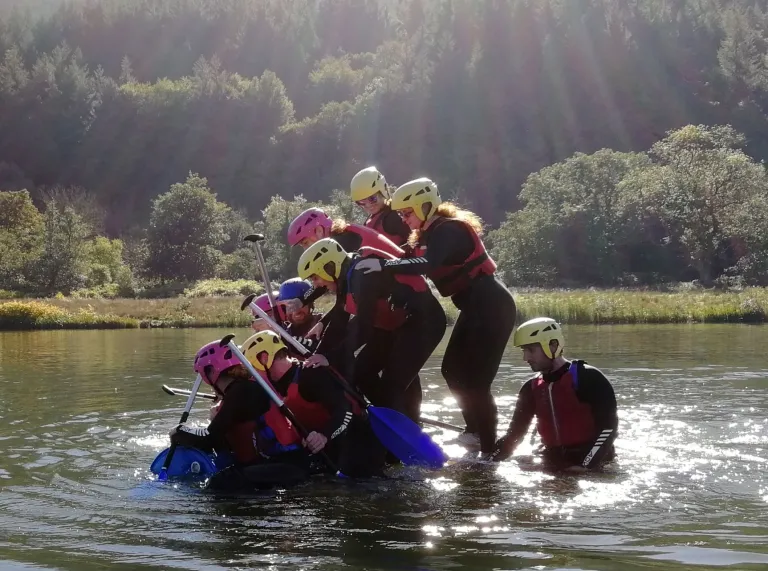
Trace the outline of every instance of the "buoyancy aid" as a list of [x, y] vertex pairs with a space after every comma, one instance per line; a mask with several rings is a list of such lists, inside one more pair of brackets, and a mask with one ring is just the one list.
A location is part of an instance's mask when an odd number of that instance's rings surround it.
[[573, 361], [567, 372], [556, 381], [548, 382], [540, 375], [533, 379], [533, 391], [538, 431], [544, 447], [574, 447], [592, 443], [596, 436], [596, 428], [591, 407], [578, 399], [577, 393], [579, 368], [583, 366], [583, 361]]
[[303, 398], [299, 390], [299, 377], [302, 366], [297, 366], [292, 381], [288, 387], [284, 401], [287, 406], [294, 414], [298, 422], [306, 428], [309, 432], [316, 431], [320, 432], [325, 429], [330, 421], [331, 417], [330, 411], [321, 403], [308, 401]]
[[[442, 217], [438, 217], [430, 226], [426, 232], [427, 236], [424, 241], [428, 242], [428, 234], [445, 222], [454, 221], [461, 223], [468, 229], [475, 247], [469, 257], [460, 264], [439, 267], [431, 271], [427, 275], [434, 283], [441, 296], [448, 297], [460, 292], [468, 287], [473, 279], [482, 275], [493, 275], [498, 267], [488, 253], [479, 235], [469, 224], [460, 220]], [[412, 257], [423, 256], [426, 251], [426, 246], [420, 246], [414, 249]]]
[[375, 231], [388, 239], [398, 246], [403, 240], [401, 236], [391, 234], [385, 231], [384, 226], [384, 221], [387, 215], [393, 212], [389, 206], [386, 206], [374, 215], [368, 217], [364, 223], [364, 226]]
[[361, 237], [361, 247], [373, 248], [390, 254], [396, 258], [402, 257], [405, 253], [403, 249], [398, 246], [395, 242], [386, 235], [368, 227], [356, 224], [348, 224], [343, 232], [351, 232]]

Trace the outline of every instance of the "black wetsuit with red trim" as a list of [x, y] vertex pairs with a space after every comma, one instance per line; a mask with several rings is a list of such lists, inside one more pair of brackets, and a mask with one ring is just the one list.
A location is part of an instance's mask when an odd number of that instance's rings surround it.
[[557, 370], [528, 380], [520, 390], [507, 434], [498, 442], [493, 456], [493, 460], [503, 460], [510, 456], [524, 438], [531, 422], [535, 416], [543, 447], [542, 454], [547, 465], [551, 467], [564, 468], [575, 466], [594, 468], [615, 458], [614, 442], [618, 432], [617, 402], [612, 385], [600, 370], [581, 361], [567, 363]]
[[449, 295], [460, 312], [444, 354], [442, 373], [452, 393], [458, 402], [466, 423], [466, 431], [480, 435], [482, 452], [490, 452], [496, 442], [497, 410], [490, 390], [515, 324], [516, 308], [512, 295], [503, 283], [496, 278], [493, 270], [495, 266], [486, 253], [479, 236], [465, 223], [457, 219], [438, 218], [421, 234], [419, 246], [410, 258], [385, 262], [383, 269], [385, 273], [421, 274], [431, 278], [443, 295]]
[[402, 247], [408, 240], [411, 230], [398, 214], [397, 212], [393, 211], [389, 205], [385, 205], [378, 213], [368, 217], [364, 224], [365, 226], [375, 230], [385, 236], [397, 245]]
[[236, 379], [227, 386], [218, 412], [207, 428], [193, 428], [182, 424], [170, 440], [178, 445], [192, 447], [205, 451], [222, 450], [233, 451], [237, 465], [246, 465], [260, 461], [260, 456], [253, 443], [253, 435], [260, 417], [269, 410], [271, 402], [262, 388], [255, 382], [245, 379]]
[[[327, 313], [328, 323], [316, 353], [324, 354], [338, 364], [344, 375], [349, 379], [376, 405], [399, 410], [415, 421], [419, 419], [422, 394], [418, 373], [443, 337], [447, 325], [444, 311], [423, 280], [400, 279], [382, 272], [367, 274], [353, 270], [354, 265], [362, 258], [355, 256], [343, 262], [338, 282], [336, 305]], [[383, 322], [386, 306], [403, 319], [394, 328]], [[355, 306], [353, 320], [349, 311], [351, 304]], [[355, 359], [354, 352], [364, 346]]]
[[367, 477], [380, 474], [385, 461], [385, 451], [371, 431], [368, 420], [356, 412], [341, 383], [327, 367], [309, 368], [297, 363], [278, 379], [273, 381], [274, 388], [284, 397], [286, 405], [290, 408], [307, 430], [320, 432], [329, 439], [325, 449], [327, 454], [335, 460], [344, 474], [351, 477]]

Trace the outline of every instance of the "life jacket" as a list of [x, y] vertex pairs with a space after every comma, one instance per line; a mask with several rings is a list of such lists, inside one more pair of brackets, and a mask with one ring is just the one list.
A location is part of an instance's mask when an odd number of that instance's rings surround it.
[[[374, 327], [388, 331], [394, 331], [405, 323], [409, 314], [408, 310], [404, 307], [395, 307], [391, 300], [391, 296], [386, 298], [379, 298], [376, 302], [376, 306], [374, 318]], [[358, 252], [358, 256], [350, 263], [346, 278], [348, 286], [344, 307], [345, 311], [351, 315], [357, 315], [357, 303], [351, 291], [350, 284], [355, 266], [360, 260], [371, 257], [388, 260], [397, 258], [384, 252], [371, 248], [361, 248]], [[411, 288], [417, 292], [424, 292], [428, 290], [428, 286], [423, 276], [415, 275], [394, 274], [393, 279]]]
[[277, 406], [273, 403], [267, 413], [261, 416], [253, 435], [253, 444], [261, 456], [268, 458], [301, 448], [301, 437], [288, 419], [282, 414]]
[[249, 421], [235, 424], [226, 434], [226, 440], [232, 453], [235, 458], [235, 462], [241, 464], [249, 464], [259, 460], [259, 455], [253, 439], [257, 426], [257, 421]]
[[546, 382], [541, 374], [532, 381], [538, 432], [545, 447], [574, 447], [592, 444], [597, 435], [591, 406], [580, 401], [576, 393], [578, 386], [578, 369], [583, 366], [583, 361], [574, 361], [564, 375], [558, 380], [551, 382]]
[[402, 237], [397, 235], [390, 234], [384, 230], [384, 220], [389, 213], [393, 212], [389, 206], [386, 206], [377, 213], [368, 217], [364, 223], [364, 226], [373, 230], [387, 238], [394, 244], [399, 245], [402, 241]]
[[361, 247], [373, 248], [387, 253], [397, 258], [402, 257], [405, 253], [403, 249], [398, 246], [395, 242], [385, 235], [368, 227], [355, 224], [348, 224], [344, 231], [353, 233], [359, 236], [362, 240]]
[[[488, 253], [479, 235], [469, 224], [459, 220], [442, 217], [438, 217], [430, 226], [426, 232], [428, 233], [447, 221], [461, 222], [470, 233], [475, 247], [469, 257], [460, 264], [447, 266], [441, 266], [427, 273], [428, 277], [433, 281], [440, 294], [445, 297], [449, 297], [466, 289], [474, 278], [483, 275], [493, 275], [498, 267]], [[415, 249], [411, 257], [423, 256], [426, 251], [426, 246], [420, 246]]]
[[296, 368], [292, 381], [288, 387], [284, 401], [286, 405], [293, 413], [299, 423], [310, 432], [315, 431], [321, 431], [326, 428], [331, 418], [331, 414], [322, 403], [306, 401], [300, 394], [298, 381], [301, 368], [300, 366]]

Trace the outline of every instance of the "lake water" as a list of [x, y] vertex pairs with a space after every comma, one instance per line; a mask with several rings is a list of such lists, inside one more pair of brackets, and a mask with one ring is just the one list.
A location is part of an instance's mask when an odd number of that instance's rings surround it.
[[[768, 569], [768, 328], [758, 325], [567, 327], [568, 353], [601, 368], [615, 385], [620, 407], [619, 463], [612, 473], [556, 477], [520, 467], [515, 461], [492, 465], [462, 463], [460, 447], [446, 445], [456, 460], [437, 473], [411, 468], [393, 471], [391, 480], [355, 483], [321, 479], [293, 489], [240, 497], [215, 495], [186, 485], [156, 483], [147, 466], [167, 442], [167, 432], [177, 421], [185, 400], [161, 393], [161, 384], [190, 388], [192, 355], [199, 346], [228, 332], [224, 330], [89, 331], [0, 333], [0, 569], [15, 569], [319, 569], [535, 569], [539, 570]], [[440, 354], [434, 355], [424, 372], [425, 414], [459, 425], [461, 417], [439, 374]], [[531, 373], [511, 347], [494, 385], [505, 427], [518, 390]], [[191, 416], [195, 424], [205, 425], [208, 405], [201, 400]], [[435, 439], [443, 442], [454, 435], [437, 429]], [[530, 451], [527, 438], [520, 455]]]

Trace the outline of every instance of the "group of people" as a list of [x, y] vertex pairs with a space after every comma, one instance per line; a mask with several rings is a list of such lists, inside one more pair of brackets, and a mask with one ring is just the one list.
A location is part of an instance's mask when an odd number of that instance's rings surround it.
[[[446, 333], [446, 315], [427, 278], [439, 296], [450, 297], [459, 314], [444, 351], [441, 372], [462, 413], [466, 427], [456, 442], [492, 461], [506, 460], [524, 437], [535, 416], [546, 463], [559, 468], [590, 469], [612, 459], [618, 426], [614, 390], [601, 372], [581, 361], [568, 362], [563, 356], [564, 339], [560, 325], [548, 317], [526, 321], [515, 330], [516, 308], [513, 296], [496, 275], [496, 265], [482, 242], [482, 223], [477, 215], [441, 198], [436, 183], [427, 178], [418, 178], [393, 189], [374, 166], [357, 172], [350, 184], [351, 199], [369, 215], [363, 225], [333, 219], [320, 208], [309, 208], [294, 219], [288, 229], [288, 244], [303, 248], [295, 278], [285, 281], [273, 295], [263, 295], [254, 302], [305, 347], [306, 358], [285, 344], [267, 321], [254, 315], [254, 335], [242, 344], [244, 354], [266, 377], [313, 433], [303, 440], [284, 427], [286, 423], [232, 355], [210, 343], [198, 352], [195, 368], [222, 398], [208, 429], [191, 429], [182, 425], [171, 436], [177, 442], [202, 448], [230, 447], [240, 468], [265, 465], [304, 475], [311, 470], [311, 455], [325, 449], [349, 472], [366, 475], [379, 473], [389, 459], [375, 439], [353, 394], [362, 395], [375, 405], [395, 409], [419, 423], [422, 393], [419, 373]], [[513, 345], [523, 348], [523, 358], [538, 375], [522, 387], [507, 435], [497, 440], [497, 408], [490, 388], [514, 330]], [[314, 302], [327, 292], [335, 296], [334, 306], [322, 316], [314, 311]]]

